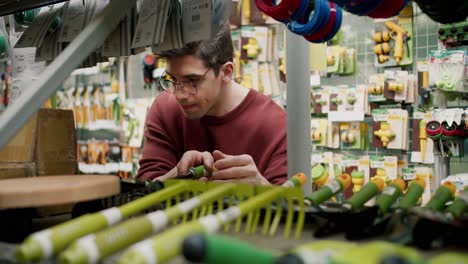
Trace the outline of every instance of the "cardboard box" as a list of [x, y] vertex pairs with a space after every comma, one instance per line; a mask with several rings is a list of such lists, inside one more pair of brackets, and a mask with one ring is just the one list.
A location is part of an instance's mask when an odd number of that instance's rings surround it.
[[0, 150], [0, 162], [16, 163], [25, 162], [33, 162], [34, 156], [35, 135], [36, 129], [36, 113], [10, 141], [7, 145]]
[[5, 179], [15, 178], [28, 177], [35, 175], [36, 171], [34, 163], [30, 162], [31, 163], [0, 163], [0, 180]]
[[36, 172], [38, 176], [47, 175], [64, 175], [77, 174], [78, 170], [77, 161], [77, 145], [74, 122], [73, 112], [69, 110], [41, 109], [38, 113], [37, 118], [35, 155], [34, 160], [36, 164]]
[[[26, 124], [20, 131], [0, 152], [0, 164], [4, 169], [0, 170], [0, 179], [18, 177], [22, 175], [29, 176], [58, 175], [72, 175], [78, 173], [77, 156], [77, 144], [74, 123], [74, 118], [72, 110], [40, 109]], [[31, 168], [31, 163], [34, 165], [32, 171], [25, 168]], [[22, 162], [26, 165], [21, 166]], [[14, 166], [10, 163], [16, 163]]]

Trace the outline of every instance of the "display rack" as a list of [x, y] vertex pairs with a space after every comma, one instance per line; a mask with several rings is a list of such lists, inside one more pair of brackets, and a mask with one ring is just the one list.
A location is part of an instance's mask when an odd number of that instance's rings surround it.
[[[98, 47], [102, 45], [107, 37], [115, 28], [125, 16], [130, 8], [134, 5], [136, 0], [113, 0], [108, 4], [104, 10], [93, 19], [84, 29], [59, 55], [38, 77], [37, 81], [32, 83], [28, 88], [28, 92], [24, 94], [0, 116], [0, 149], [10, 140], [10, 138], [20, 130], [26, 122], [60, 86], [60, 85], [71, 73], [75, 69]], [[24, 5], [19, 5], [20, 9]], [[43, 3], [48, 1], [41, 1]]]
[[[135, 4], [136, 0], [112, 0], [100, 14], [89, 23], [86, 27], [39, 76], [37, 81], [28, 86], [28, 93], [24, 94], [0, 116], [0, 148], [7, 144], [11, 137], [16, 134], [28, 120], [58, 88], [70, 73], [84, 61], [86, 57], [98, 47], [102, 45], [107, 37], [125, 16], [130, 8]], [[289, 75], [287, 81], [288, 133], [288, 175], [292, 176], [298, 172], [304, 172], [310, 179], [310, 156], [311, 152], [310, 139], [310, 118], [309, 67], [309, 49], [308, 42], [300, 37], [288, 32], [286, 41], [287, 49], [287, 71]], [[1, 8], [0, 14], [12, 13], [32, 7], [36, 7], [62, 1], [25, 1], [20, 5], [13, 5], [14, 1], [10, 1]], [[311, 193], [310, 182], [303, 187], [306, 194]]]
[[68, 0], [2, 0], [4, 1], [0, 1], [0, 16], [3, 16], [26, 10], [40, 7], [66, 1]]

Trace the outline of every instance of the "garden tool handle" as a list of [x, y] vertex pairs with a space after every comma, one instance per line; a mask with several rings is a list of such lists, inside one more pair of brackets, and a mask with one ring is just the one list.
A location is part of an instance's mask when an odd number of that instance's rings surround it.
[[461, 217], [464, 213], [468, 211], [468, 187], [466, 187], [463, 191], [451, 205], [446, 208], [446, 212], [451, 215], [455, 218], [457, 218]]
[[360, 209], [365, 203], [380, 192], [381, 192], [385, 184], [383, 180], [379, 178], [374, 178], [374, 179], [363, 186], [361, 190], [353, 195], [352, 197], [345, 201], [345, 202], [344, 206], [350, 208], [348, 209], [356, 210]]
[[415, 179], [409, 183], [409, 186], [407, 191], [401, 200], [398, 206], [401, 209], [406, 210], [415, 205], [423, 193], [424, 191], [425, 186], [425, 182], [423, 180], [419, 179]]
[[438, 211], [442, 210], [445, 204], [446, 203], [453, 198], [455, 190], [455, 186], [452, 182], [446, 181], [441, 185], [439, 186], [434, 194], [426, 205], [425, 208], [431, 209], [437, 211]]
[[307, 197], [305, 199], [309, 200], [314, 206], [318, 205], [329, 199], [338, 193], [342, 191], [347, 188], [350, 184], [351, 180], [351, 176], [348, 174], [342, 174], [342, 175], [336, 178], [331, 180], [325, 185], [318, 190], [314, 192]]
[[393, 180], [391, 184], [390, 184], [385, 188], [383, 190], [380, 196], [377, 198], [376, 203], [381, 213], [386, 213], [388, 210], [401, 194], [404, 189], [406, 184], [405, 183], [402, 178], [398, 178]]
[[192, 262], [210, 264], [216, 264], [220, 263], [227, 264], [248, 263], [269, 264], [275, 263], [275, 255], [271, 252], [231, 238], [214, 234], [204, 234], [199, 233], [188, 236], [182, 244], [182, 254], [188, 261]]

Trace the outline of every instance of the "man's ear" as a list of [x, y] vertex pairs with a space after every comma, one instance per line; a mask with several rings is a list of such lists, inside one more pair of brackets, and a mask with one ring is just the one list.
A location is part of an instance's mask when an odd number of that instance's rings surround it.
[[228, 83], [230, 83], [233, 78], [234, 70], [234, 64], [231, 62], [226, 62], [221, 68], [221, 70], [223, 74], [223, 82]]

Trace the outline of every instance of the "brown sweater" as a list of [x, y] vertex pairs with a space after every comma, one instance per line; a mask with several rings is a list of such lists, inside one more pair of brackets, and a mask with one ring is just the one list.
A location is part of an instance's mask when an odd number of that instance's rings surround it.
[[148, 115], [145, 133], [145, 141], [137, 177], [144, 179], [152, 179], [165, 174], [175, 166], [185, 152], [189, 150], [206, 151], [211, 153], [216, 149], [230, 155], [248, 154], [252, 156], [260, 173], [272, 184], [281, 184], [287, 180], [287, 163], [286, 112], [269, 98], [251, 89], [246, 97], [235, 109], [221, 117], [205, 116], [198, 120], [190, 120], [185, 117], [174, 96], [163, 91], [155, 100]]

